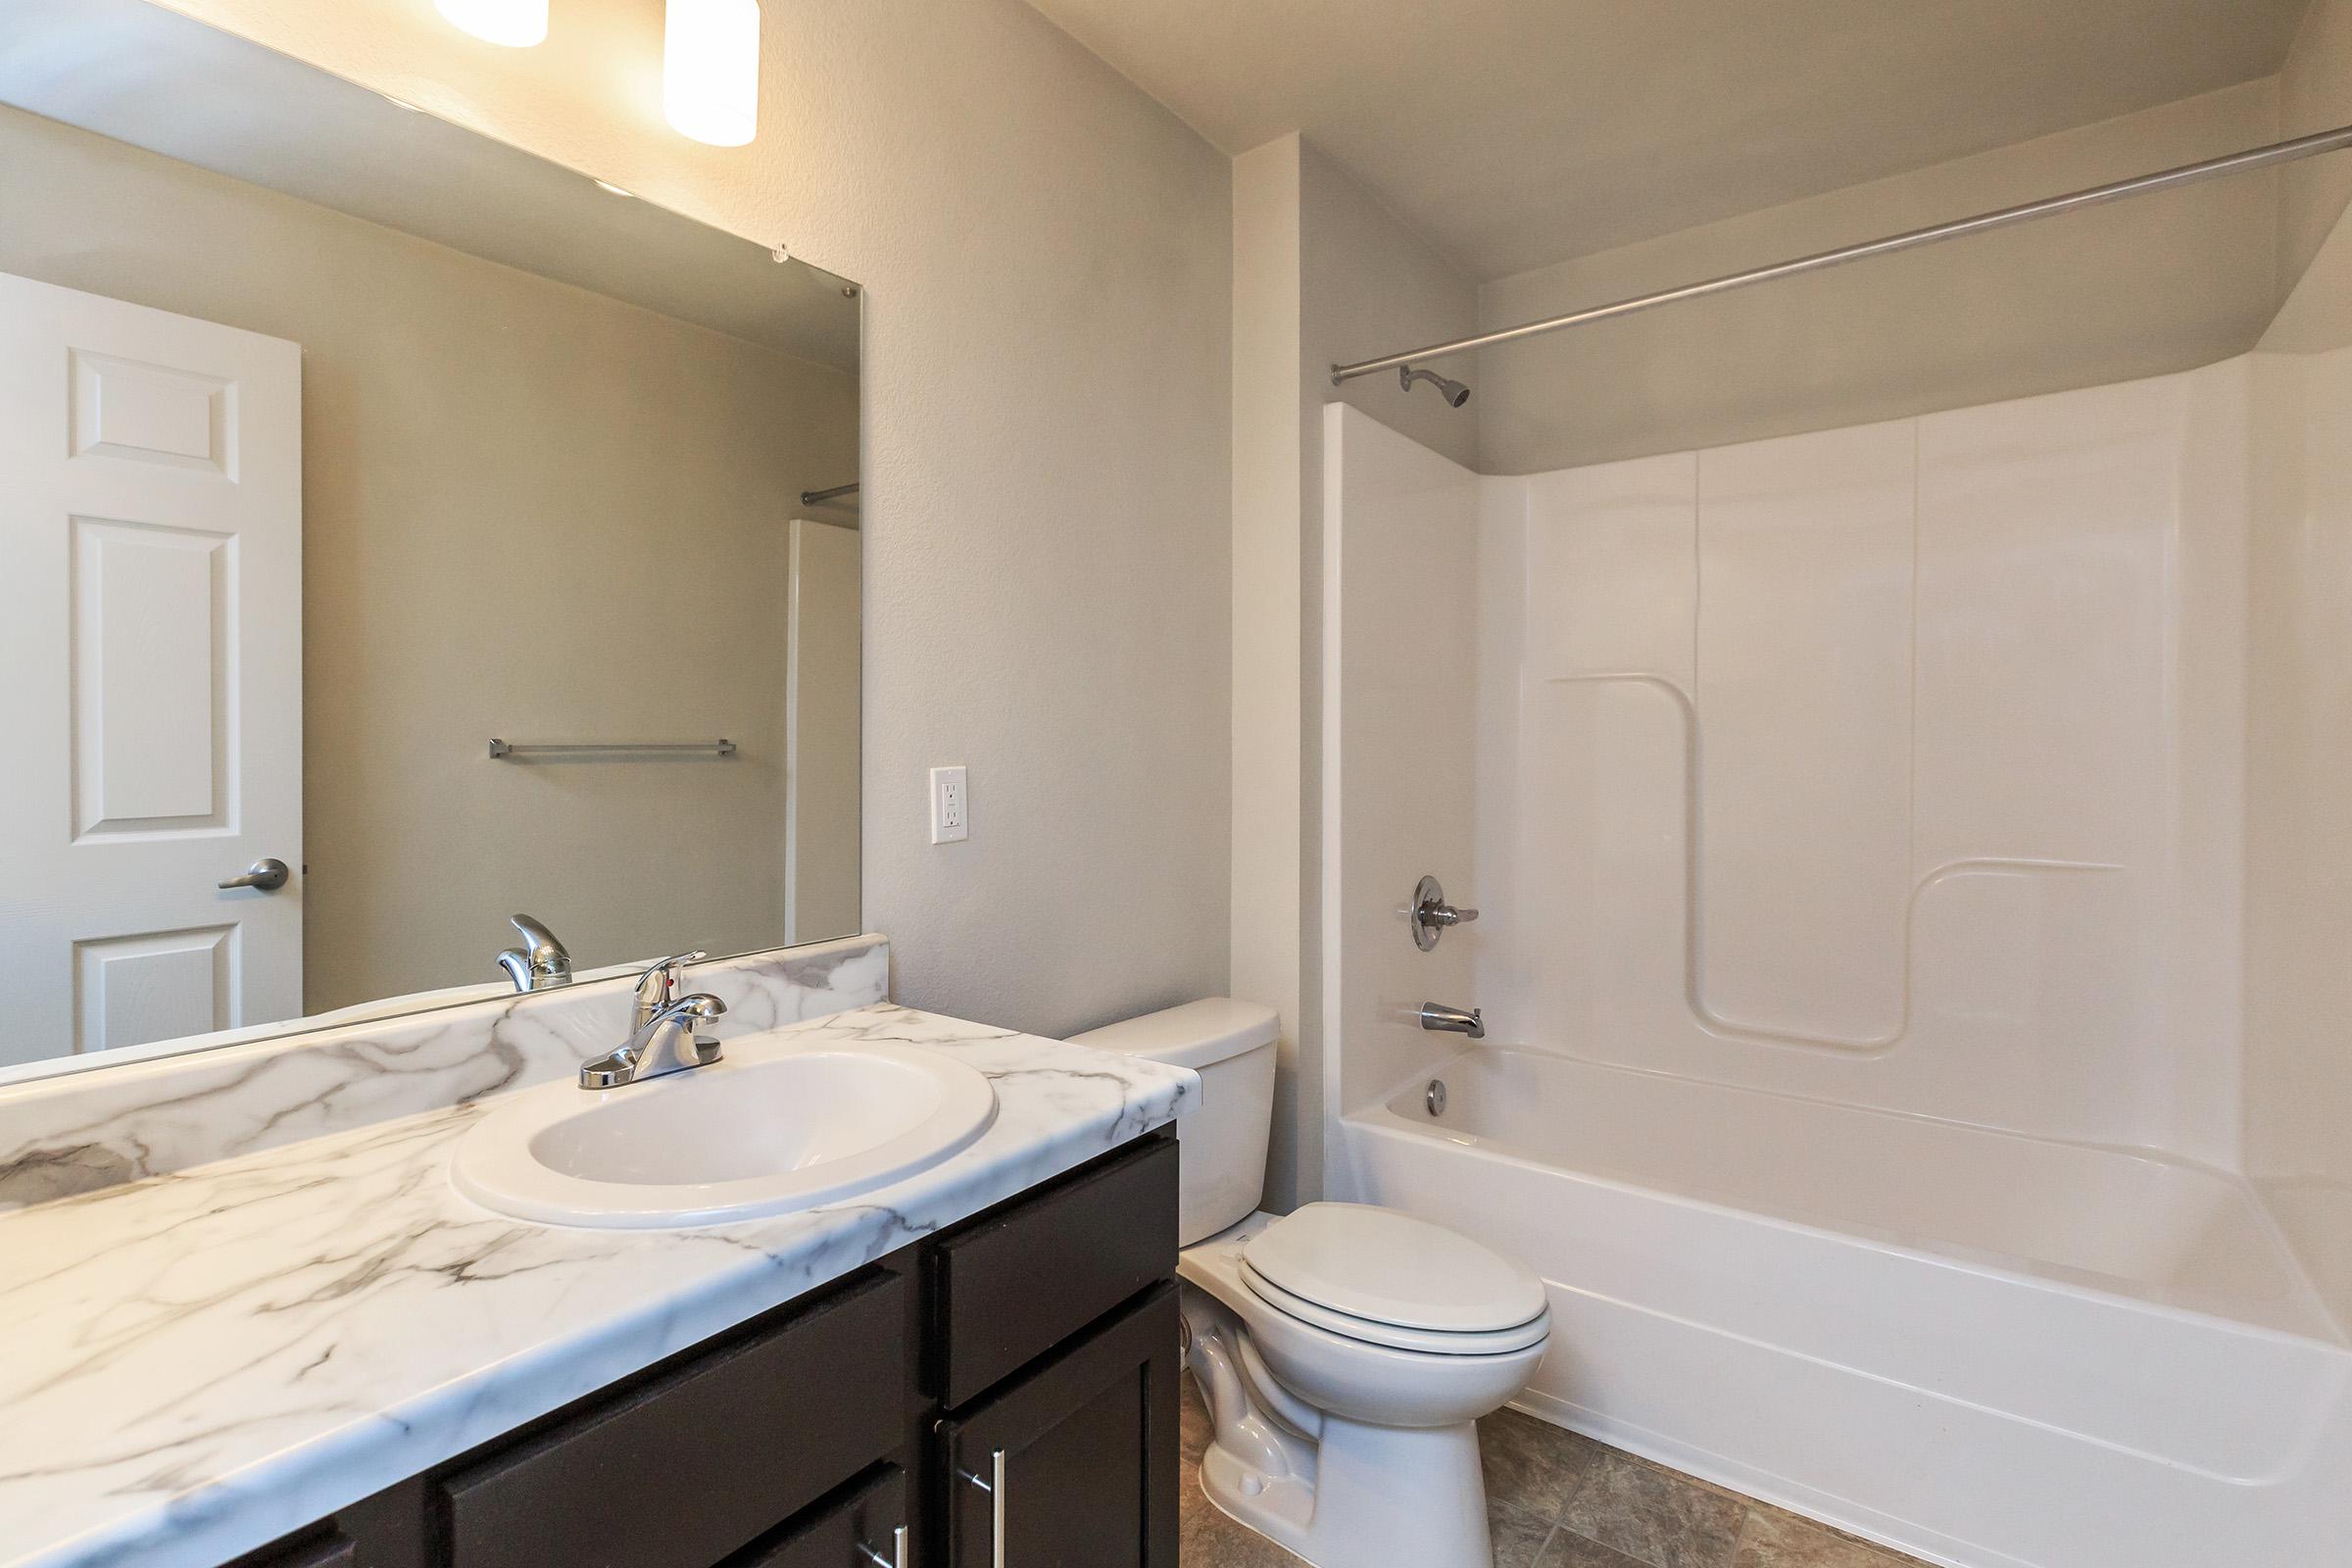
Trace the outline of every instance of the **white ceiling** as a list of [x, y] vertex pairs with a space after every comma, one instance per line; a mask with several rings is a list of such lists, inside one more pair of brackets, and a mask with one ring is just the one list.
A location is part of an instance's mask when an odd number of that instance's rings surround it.
[[2272, 74], [2280, 67], [2308, 0], [1030, 0], [1042, 12], [1230, 154], [1299, 129], [1479, 281], [1773, 206]]

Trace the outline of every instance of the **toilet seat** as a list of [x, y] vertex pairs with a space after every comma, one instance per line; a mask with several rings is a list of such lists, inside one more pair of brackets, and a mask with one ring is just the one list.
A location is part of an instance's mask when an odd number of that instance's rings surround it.
[[1291, 1306], [1258, 1287], [1269, 1287], [1306, 1309], [1296, 1314], [1314, 1323], [1316, 1310], [1359, 1326], [1333, 1330], [1378, 1344], [1396, 1344], [1398, 1332], [1428, 1337], [1439, 1347], [1459, 1345], [1463, 1338], [1504, 1335], [1536, 1325], [1546, 1316], [1546, 1293], [1539, 1276], [1458, 1233], [1391, 1209], [1361, 1204], [1319, 1202], [1306, 1205], [1250, 1237], [1241, 1249], [1244, 1280], [1272, 1305]]
[[1310, 1301], [1268, 1281], [1244, 1256], [1238, 1270], [1244, 1286], [1266, 1304], [1298, 1320], [1336, 1335], [1385, 1348], [1434, 1355], [1486, 1355], [1511, 1353], [1542, 1343], [1550, 1332], [1547, 1310], [1523, 1324], [1501, 1330], [1470, 1332], [1421, 1330], [1350, 1315]]

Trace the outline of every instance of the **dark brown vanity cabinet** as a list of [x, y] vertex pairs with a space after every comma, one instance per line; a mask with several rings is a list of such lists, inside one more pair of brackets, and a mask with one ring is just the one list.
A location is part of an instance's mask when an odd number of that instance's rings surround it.
[[233, 1568], [1175, 1568], [1179, 1330], [1175, 1298], [1176, 1142], [1163, 1132], [1130, 1142], [1099, 1159], [350, 1508]]

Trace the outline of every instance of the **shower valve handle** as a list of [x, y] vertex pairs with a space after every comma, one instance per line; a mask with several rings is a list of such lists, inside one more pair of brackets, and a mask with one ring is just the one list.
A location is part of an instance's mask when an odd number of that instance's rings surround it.
[[1479, 919], [1479, 910], [1475, 908], [1458, 908], [1447, 903], [1442, 886], [1434, 876], [1423, 876], [1417, 885], [1407, 911], [1411, 921], [1413, 938], [1417, 947], [1425, 952], [1433, 950], [1444, 930]]

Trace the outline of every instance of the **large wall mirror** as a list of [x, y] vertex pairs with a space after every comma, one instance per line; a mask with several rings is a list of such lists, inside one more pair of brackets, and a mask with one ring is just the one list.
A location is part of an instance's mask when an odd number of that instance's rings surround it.
[[514, 989], [500, 952], [536, 946], [508, 923], [527, 913], [564, 945], [574, 975], [697, 949], [724, 955], [840, 936], [858, 929], [859, 291], [853, 283], [138, 0], [11, 0], [0, 48], [0, 1081], [279, 1030], [298, 1017], [401, 1010]]

